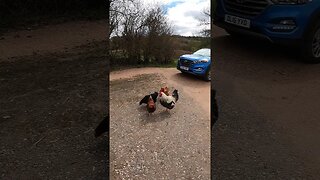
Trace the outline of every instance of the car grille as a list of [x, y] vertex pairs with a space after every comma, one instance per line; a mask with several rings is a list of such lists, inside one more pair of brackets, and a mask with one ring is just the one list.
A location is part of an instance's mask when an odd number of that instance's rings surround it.
[[228, 12], [249, 17], [253, 17], [259, 15], [263, 10], [267, 8], [269, 4], [270, 4], [268, 0], [224, 0], [225, 4], [225, 7]]
[[183, 66], [188, 67], [193, 64], [193, 61], [181, 58], [180, 60], [180, 64]]

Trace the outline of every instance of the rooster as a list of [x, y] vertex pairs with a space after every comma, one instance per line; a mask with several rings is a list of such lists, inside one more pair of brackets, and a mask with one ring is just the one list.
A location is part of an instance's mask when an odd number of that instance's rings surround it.
[[165, 90], [168, 88], [164, 87], [166, 88], [161, 88], [160, 92], [159, 97], [160, 104], [168, 109], [173, 109], [175, 105], [179, 98], [178, 94], [178, 90], [175, 89], [173, 92], [172, 96], [171, 97], [167, 91], [167, 95], [165, 92]]
[[169, 95], [169, 91], [168, 87], [164, 87], [159, 90], [162, 92], [164, 92], [168, 97]]
[[156, 109], [156, 105], [153, 99], [152, 95], [150, 95], [147, 103], [147, 110], [149, 113], [149, 115], [155, 111]]
[[144, 104], [148, 104], [149, 98], [151, 95], [154, 102], [156, 102], [157, 101], [158, 93], [159, 92], [155, 92], [149, 95], [146, 95], [139, 103], [139, 105]]
[[99, 137], [100, 136], [104, 133], [109, 131], [109, 113], [100, 123], [95, 130], [95, 137]]

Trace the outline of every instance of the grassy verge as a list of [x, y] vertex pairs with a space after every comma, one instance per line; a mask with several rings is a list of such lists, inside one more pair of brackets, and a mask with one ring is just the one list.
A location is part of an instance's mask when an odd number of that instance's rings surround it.
[[14, 15], [10, 16], [10, 15], [3, 16], [1, 21], [0, 24], [0, 35], [6, 32], [11, 31], [30, 29], [35, 29], [51, 24], [59, 24], [72, 21], [83, 20], [88, 21], [97, 20], [101, 20], [106, 18], [105, 10], [98, 9], [96, 10], [91, 10], [73, 11], [69, 11], [53, 14], [55, 13], [49, 14], [34, 14], [26, 15], [22, 14]]
[[153, 63], [145, 65], [125, 65], [127, 66], [115, 65], [117, 66], [110, 65], [110, 71], [115, 71], [128, 69], [135, 68], [153, 67], [170, 68], [175, 68], [177, 64], [177, 59], [168, 64], [161, 64]]

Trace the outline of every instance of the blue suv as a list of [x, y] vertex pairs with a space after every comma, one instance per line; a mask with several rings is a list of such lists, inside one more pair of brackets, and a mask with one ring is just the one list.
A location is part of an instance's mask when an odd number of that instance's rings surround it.
[[237, 35], [241, 34], [250, 35], [269, 40], [269, 41], [277, 43], [293, 44], [298, 45], [302, 52], [303, 59], [309, 62], [316, 63], [320, 62], [320, 0], [216, 0], [216, 7], [214, 17], [214, 24], [226, 30], [231, 35]]
[[187, 54], [180, 56], [180, 57], [177, 64], [177, 69], [184, 73], [188, 73], [199, 76], [204, 77], [205, 80], [210, 81], [211, 79], [211, 73], [210, 69], [211, 65], [211, 50], [207, 48], [204, 48], [197, 51], [192, 54]]

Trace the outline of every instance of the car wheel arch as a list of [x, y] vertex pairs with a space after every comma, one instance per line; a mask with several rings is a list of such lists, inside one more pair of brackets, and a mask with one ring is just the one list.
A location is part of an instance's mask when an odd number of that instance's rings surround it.
[[304, 39], [308, 36], [309, 32], [313, 29], [315, 24], [320, 22], [320, 6], [311, 16], [311, 17], [308, 22], [303, 34], [303, 39]]

